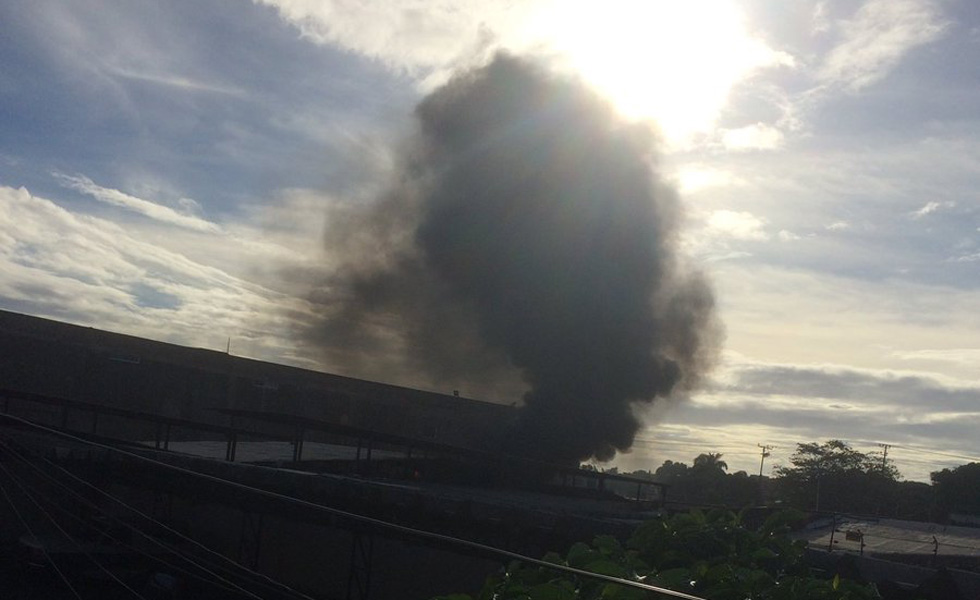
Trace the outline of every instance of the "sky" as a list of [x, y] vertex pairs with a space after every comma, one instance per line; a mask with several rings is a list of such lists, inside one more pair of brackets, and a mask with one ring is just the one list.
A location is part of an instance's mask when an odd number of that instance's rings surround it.
[[[43, 0], [0, 5], [0, 308], [192, 346], [333, 372], [341, 368], [296, 334], [316, 318], [312, 284], [337, 266], [327, 238], [350, 212], [377, 202], [393, 179], [415, 127], [415, 105], [459, 72], [481, 66], [498, 51], [537, 57], [556, 72], [578, 78], [606, 99], [622, 119], [655, 127], [661, 140], [653, 169], [678, 192], [683, 211], [679, 247], [711, 282], [726, 335], [718, 365], [699, 390], [640, 409], [645, 422], [632, 451], [613, 460], [622, 469], [654, 469], [666, 459], [688, 461], [703, 451], [722, 452], [731, 470], [759, 471], [760, 443], [775, 446], [764, 467], [787, 465], [796, 443], [840, 438], [869, 453], [889, 443], [888, 455], [907, 479], [927, 480], [930, 471], [980, 459], [980, 75], [980, 7], [968, 0], [595, 2], [546, 0], [352, 3], [326, 0]], [[372, 378], [508, 403], [517, 395], [478, 381], [409, 381], [394, 368]]]

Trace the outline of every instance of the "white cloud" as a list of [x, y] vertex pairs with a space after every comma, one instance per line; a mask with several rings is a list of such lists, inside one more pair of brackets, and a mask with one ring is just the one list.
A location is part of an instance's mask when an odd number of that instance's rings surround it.
[[732, 150], [769, 150], [778, 148], [783, 144], [784, 134], [779, 129], [763, 123], [757, 123], [748, 126], [736, 129], [723, 130], [722, 143], [725, 148]]
[[849, 222], [841, 220], [831, 223], [824, 228], [831, 231], [842, 231], [850, 229], [852, 226]]
[[[32, 313], [146, 337], [202, 347], [223, 348], [228, 335], [238, 340], [238, 353], [281, 362], [304, 363], [290, 339], [298, 318], [307, 311], [305, 302], [149, 241], [144, 231], [118, 225], [103, 219], [72, 213], [52, 201], [32, 195], [28, 190], [0, 186], [0, 231], [17, 231], [17, 237], [0, 235], [0, 304], [7, 308], [28, 307]], [[209, 236], [215, 246], [229, 245], [228, 239], [198, 232], [198, 236]], [[163, 305], [156, 301], [165, 298]]]
[[973, 365], [980, 364], [980, 348], [950, 348], [946, 349], [927, 349], [900, 351], [893, 352], [892, 355], [902, 360], [917, 361], [917, 360], [926, 361], [948, 362], [960, 365]]
[[616, 463], [625, 465], [642, 458], [649, 466], [651, 454], [657, 458], [654, 465], [667, 458], [688, 462], [699, 453], [710, 450], [724, 452], [732, 469], [758, 470], [760, 457], [755, 445], [761, 441], [778, 446], [771, 462], [787, 459], [798, 443], [836, 438], [843, 439], [863, 451], [876, 450], [875, 442], [888, 442], [902, 447], [890, 456], [907, 479], [927, 480], [930, 471], [965, 462], [917, 451], [939, 450], [975, 456], [974, 430], [980, 423], [980, 390], [972, 378], [950, 379], [927, 372], [821, 364], [794, 364], [781, 361], [763, 362], [726, 352], [725, 363], [716, 375], [716, 385], [684, 402], [654, 408], [647, 417], [657, 422], [641, 433], [633, 455], [618, 457]]
[[914, 219], [918, 219], [935, 212], [942, 208], [950, 208], [955, 206], [955, 202], [942, 202], [930, 201], [919, 209], [910, 213], [910, 217]]
[[953, 262], [968, 263], [976, 262], [980, 262], [980, 252], [971, 254], [967, 254], [955, 257], [951, 259]]
[[929, 202], [921, 208], [917, 210], [912, 212], [911, 215], [914, 218], [920, 218], [933, 212], [937, 210], [941, 205], [937, 202]]
[[729, 171], [705, 167], [693, 167], [689, 168], [682, 168], [677, 176], [677, 185], [680, 192], [684, 194], [692, 194], [701, 190], [708, 188], [733, 185], [739, 183], [734, 174]]
[[530, 3], [494, 3], [471, 1], [441, 2], [435, 3], [422, 0], [393, 0], [385, 2], [348, 2], [325, 0], [255, 0], [259, 3], [275, 7], [283, 19], [298, 28], [303, 36], [317, 43], [335, 45], [379, 61], [394, 69], [420, 75], [443, 68], [460, 59], [478, 52], [480, 48], [496, 43], [493, 38], [510, 23], [522, 20], [531, 9]]
[[724, 234], [739, 240], [766, 240], [770, 236], [764, 231], [765, 221], [748, 212], [740, 212], [728, 210], [719, 210], [713, 212], [708, 220], [708, 227], [715, 232]]
[[436, 3], [419, 0], [392, 0], [382, 3], [353, 3], [334, 0], [254, 0], [276, 8], [283, 19], [298, 28], [305, 37], [317, 43], [333, 45], [374, 59], [392, 69], [412, 75], [423, 91], [443, 82], [455, 68], [480, 63], [497, 49], [548, 56], [559, 66], [576, 72], [629, 118], [655, 120], [668, 142], [685, 145], [696, 132], [711, 132], [735, 84], [764, 69], [797, 66], [794, 56], [773, 48], [749, 31], [736, 1], [705, 0], [674, 3], [621, 0], [601, 5], [584, 1], [544, 0], [517, 2], [481, 2], [474, 0], [448, 0]]
[[[196, 216], [179, 212], [172, 208], [129, 195], [121, 191], [100, 186], [87, 177], [80, 175], [73, 176], [60, 174], [55, 174], [56, 178], [60, 180], [65, 186], [90, 196], [102, 202], [123, 208], [161, 222], [203, 232], [218, 232], [222, 229], [216, 224]], [[193, 200], [182, 199], [181, 204], [184, 208], [197, 207]]]
[[831, 26], [830, 20], [827, 15], [827, 8], [826, 3], [821, 1], [815, 4], [812, 14], [812, 27], [813, 33], [817, 34], [824, 33], [830, 30]]
[[946, 27], [934, 2], [927, 0], [869, 0], [857, 12], [853, 18], [839, 25], [843, 40], [830, 51], [819, 70], [818, 76], [822, 83], [840, 84], [854, 92], [883, 79], [909, 51], [938, 39], [943, 33]]

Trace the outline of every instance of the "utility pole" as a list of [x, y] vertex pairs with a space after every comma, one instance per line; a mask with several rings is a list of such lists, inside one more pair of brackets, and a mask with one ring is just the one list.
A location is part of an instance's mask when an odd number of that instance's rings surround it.
[[[885, 443], [876, 444], [883, 449], [881, 468], [881, 476], [883, 480], [887, 477], [887, 458], [888, 450], [891, 446]], [[880, 488], [879, 500], [876, 512], [878, 516], [880, 516], [883, 503], [884, 503], [884, 497], [887, 493], [885, 485]]]
[[887, 459], [888, 449], [892, 446], [885, 443], [879, 443], [878, 446], [883, 448], [883, 452], [881, 469], [883, 475], [886, 471], [887, 465]]
[[761, 479], [763, 474], [763, 470], [764, 462], [766, 457], [770, 456], [770, 451], [775, 447], [770, 445], [757, 444], [757, 447], [762, 448], [761, 455], [760, 470], [759, 475]]

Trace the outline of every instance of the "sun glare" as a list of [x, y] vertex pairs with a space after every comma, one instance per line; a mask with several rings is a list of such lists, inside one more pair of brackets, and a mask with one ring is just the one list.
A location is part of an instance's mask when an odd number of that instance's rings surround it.
[[731, 2], [723, 0], [622, 0], [599, 3], [563, 0], [548, 4], [531, 24], [531, 36], [540, 40], [607, 97], [627, 118], [655, 120], [669, 141], [679, 142], [712, 128], [734, 84], [758, 67], [788, 62], [789, 56], [774, 51], [746, 31], [743, 17]]

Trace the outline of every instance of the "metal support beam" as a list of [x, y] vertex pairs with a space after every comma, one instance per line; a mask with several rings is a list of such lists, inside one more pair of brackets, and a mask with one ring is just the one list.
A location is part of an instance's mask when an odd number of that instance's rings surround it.
[[293, 462], [299, 462], [302, 460], [302, 456], [304, 441], [304, 435], [305, 431], [302, 427], [296, 428], [296, 430], [293, 442]]
[[373, 532], [354, 529], [352, 532], [350, 565], [346, 599], [365, 600], [369, 597], [373, 556]]
[[230, 462], [234, 462], [237, 446], [237, 432], [230, 432], [228, 435], [228, 440], [226, 452], [226, 460]]
[[245, 565], [254, 570], [258, 570], [260, 556], [263, 526], [263, 519], [264, 515], [261, 513], [256, 514], [248, 511], [243, 511], [242, 516], [241, 534], [239, 548], [240, 563]]

